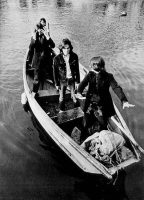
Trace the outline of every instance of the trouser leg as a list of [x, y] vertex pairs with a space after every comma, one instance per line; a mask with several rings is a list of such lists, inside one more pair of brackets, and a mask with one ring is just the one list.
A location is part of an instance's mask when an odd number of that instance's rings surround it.
[[59, 100], [60, 106], [59, 104], [60, 110], [64, 110], [65, 108], [65, 96], [67, 85], [67, 83], [61, 83], [60, 86], [61, 87], [60, 92]]
[[93, 123], [93, 115], [88, 113], [84, 113], [84, 115], [82, 123], [82, 133], [81, 140], [83, 141], [90, 135], [89, 130], [90, 126], [91, 127]]
[[34, 71], [34, 75], [33, 88], [33, 92], [37, 93], [39, 88], [40, 82], [39, 81], [39, 77], [38, 72], [39, 74], [38, 70], [36, 70]]
[[75, 95], [75, 90], [74, 83], [73, 81], [70, 85], [69, 83], [69, 87], [71, 92], [71, 97], [74, 103], [78, 102], [77, 101]]

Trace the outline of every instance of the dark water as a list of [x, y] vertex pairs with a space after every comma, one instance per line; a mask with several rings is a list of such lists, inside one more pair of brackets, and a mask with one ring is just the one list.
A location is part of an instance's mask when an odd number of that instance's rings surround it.
[[[112, 188], [102, 189], [97, 188], [96, 184], [96, 180], [82, 178], [68, 167], [70, 165], [64, 163], [62, 157], [57, 158], [53, 149], [42, 141], [30, 118], [23, 110], [20, 101], [20, 96], [23, 91], [22, 72], [22, 67], [26, 50], [29, 44], [31, 33], [35, 24], [41, 16], [49, 20], [51, 35], [57, 46], [63, 37], [67, 37], [71, 39], [75, 50], [79, 55], [80, 61], [83, 65], [88, 66], [90, 57], [97, 55], [102, 55], [106, 62], [106, 66], [107, 70], [113, 73], [118, 81], [124, 89], [129, 101], [135, 105], [134, 109], [122, 111], [126, 121], [139, 144], [144, 148], [144, 78], [144, 0], [115, 1], [97, 0], [1, 0], [0, 3], [0, 114], [0, 200], [17, 200], [21, 199], [28, 200], [36, 199], [61, 200], [119, 199], [124, 199], [122, 191], [113, 190]], [[123, 183], [125, 186], [125, 191], [130, 200], [144, 200], [144, 194], [143, 188], [144, 182], [144, 159], [142, 156], [142, 162], [130, 167], [126, 172], [127, 174]], [[128, 16], [121, 16], [121, 11], [126, 11]]]

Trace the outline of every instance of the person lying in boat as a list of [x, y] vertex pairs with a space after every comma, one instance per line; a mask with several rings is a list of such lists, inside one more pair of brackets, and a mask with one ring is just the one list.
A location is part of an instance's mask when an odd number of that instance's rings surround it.
[[50, 36], [49, 29], [46, 28], [46, 21], [43, 17], [38, 24], [36, 26], [34, 34], [31, 39], [31, 44], [30, 42], [29, 50], [27, 58], [27, 66], [30, 66], [31, 63], [31, 67], [34, 68], [34, 75], [33, 92], [34, 94], [38, 92], [39, 87], [40, 83], [43, 85], [45, 80], [49, 75], [49, 78], [53, 80], [53, 71], [52, 66], [53, 62], [52, 49], [53, 48], [55, 47], [55, 43], [53, 41]]
[[73, 52], [73, 47], [70, 40], [66, 38], [62, 40], [62, 43], [59, 48], [60, 48], [60, 54], [55, 57], [53, 66], [54, 78], [56, 89], [60, 91], [59, 104], [60, 102], [60, 112], [65, 110], [65, 95], [67, 87], [68, 86], [69, 86], [71, 93], [71, 97], [73, 100], [75, 107], [77, 104], [77, 100], [75, 96], [75, 87], [77, 88], [78, 85], [80, 81], [79, 64], [78, 58], [77, 54]]
[[[88, 85], [88, 90], [86, 96], [85, 104], [83, 109], [84, 113], [84, 117], [83, 122], [84, 128], [83, 139], [97, 131], [99, 131], [98, 132], [102, 130], [107, 129], [107, 124], [108, 120], [111, 116], [115, 115], [115, 111], [112, 100], [109, 90], [110, 86], [119, 98], [121, 100], [123, 107], [123, 109], [127, 107], [134, 107], [134, 105], [130, 104], [129, 103], [122, 89], [118, 84], [111, 73], [108, 73], [105, 68], [105, 63], [104, 59], [100, 56], [96, 57], [93, 57], [90, 61], [90, 67], [91, 69], [79, 85], [77, 93], [77, 97], [79, 98], [83, 98], [82, 93], [86, 86]], [[97, 130], [89, 131], [89, 129], [92, 130], [91, 126], [95, 125], [96, 123], [96, 126]]]

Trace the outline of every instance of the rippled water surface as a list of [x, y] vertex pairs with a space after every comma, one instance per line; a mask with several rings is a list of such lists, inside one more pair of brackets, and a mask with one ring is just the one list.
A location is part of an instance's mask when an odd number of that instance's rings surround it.
[[[113, 194], [123, 200], [125, 197], [120, 197], [119, 193], [110, 188], [109, 191], [104, 192], [104, 188], [98, 192], [95, 181], [89, 184], [90, 179], [84, 179], [77, 174], [66, 164], [67, 160], [63, 161], [63, 158], [56, 155], [58, 152], [54, 150], [53, 145], [47, 144], [42, 140], [29, 115], [23, 111], [20, 101], [20, 96], [23, 91], [22, 68], [26, 51], [30, 41], [31, 33], [35, 24], [41, 16], [49, 20], [51, 35], [57, 46], [63, 37], [70, 38], [74, 47], [74, 51], [78, 53], [81, 64], [88, 66], [90, 57], [97, 55], [102, 55], [106, 62], [106, 69], [114, 74], [117, 80], [123, 88], [130, 102], [135, 104], [135, 108], [123, 111], [120, 109], [128, 125], [134, 136], [140, 145], [144, 148], [144, 63], [144, 0], [124, 0], [119, 1], [111, 0], [108, 1], [104, 0], [1, 0], [0, 3], [0, 114], [0, 199], [29, 200], [33, 199], [64, 200], [116, 199]], [[125, 185], [125, 191], [130, 200], [144, 200], [144, 194], [143, 188], [144, 182], [144, 158], [143, 156], [141, 162], [127, 169], [124, 185]], [[120, 16], [124, 10], [128, 14], [125, 16]], [[119, 109], [121, 106], [117, 100]]]

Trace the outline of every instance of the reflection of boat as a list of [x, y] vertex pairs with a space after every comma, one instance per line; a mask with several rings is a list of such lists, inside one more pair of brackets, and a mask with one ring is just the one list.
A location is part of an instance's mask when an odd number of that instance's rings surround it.
[[[67, 110], [61, 113], [58, 113], [58, 97], [59, 95], [53, 84], [46, 80], [43, 90], [39, 90], [39, 96], [36, 98], [34, 98], [31, 92], [32, 88], [33, 78], [33, 70], [26, 71], [26, 64], [24, 64], [23, 71], [24, 90], [26, 95], [30, 110], [33, 114], [47, 135], [51, 137], [52, 139], [79, 168], [83, 171], [92, 174], [100, 174], [108, 178], [108, 179], [112, 179], [112, 177], [117, 171], [130, 165], [140, 160], [140, 153], [138, 149], [137, 144], [130, 132], [123, 119], [116, 106], [115, 106], [117, 117], [112, 119], [109, 125], [109, 129], [122, 134], [126, 141], [126, 149], [129, 150], [125, 153], [126, 158], [117, 163], [108, 166], [94, 158], [70, 137], [72, 131], [76, 126], [80, 126], [82, 121], [83, 113], [80, 107], [75, 108], [71, 107], [74, 106], [70, 103], [69, 92], [67, 92]], [[80, 69], [81, 79], [84, 77], [87, 70], [80, 64]]]

